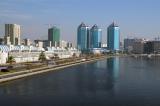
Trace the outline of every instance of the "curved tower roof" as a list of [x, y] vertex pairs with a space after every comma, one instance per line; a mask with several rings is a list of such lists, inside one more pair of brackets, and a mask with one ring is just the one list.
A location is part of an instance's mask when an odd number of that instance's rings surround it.
[[118, 27], [118, 25], [113, 21], [111, 25], [108, 27]]
[[91, 28], [94, 29], [98, 29], [99, 28], [96, 24]]
[[82, 22], [79, 26], [78, 28], [81, 27], [86, 27], [86, 25]]

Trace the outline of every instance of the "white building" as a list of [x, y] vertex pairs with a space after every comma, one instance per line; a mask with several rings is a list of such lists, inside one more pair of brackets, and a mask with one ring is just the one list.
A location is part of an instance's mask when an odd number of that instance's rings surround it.
[[0, 64], [5, 64], [8, 57], [9, 56], [13, 56], [15, 59], [16, 63], [25, 62], [34, 61], [38, 61], [39, 55], [43, 50], [46, 56], [48, 60], [49, 59], [50, 59], [55, 56], [56, 53], [59, 58], [68, 58], [73, 56], [73, 54], [76, 54], [77, 58], [79, 56], [81, 52], [74, 48], [67, 49], [63, 48], [55, 47], [47, 47], [47, 49], [45, 52], [44, 48], [32, 46], [16, 45], [18, 46], [10, 45], [0, 45]]
[[35, 41], [35, 46], [41, 48], [43, 48], [43, 40], [35, 40], [34, 43]]
[[24, 38], [24, 45], [29, 46], [31, 45], [31, 43], [30, 39], [26, 38], [25, 40]]
[[90, 49], [90, 52], [94, 54], [99, 54], [103, 53], [105, 49], [101, 48], [94, 48]]
[[59, 47], [64, 48], [68, 47], [67, 46], [67, 41], [61, 40], [60, 39], [59, 46]]
[[47, 47], [47, 49], [45, 53], [46, 53], [46, 56], [50, 56], [47, 58], [54, 57], [55, 54], [57, 54], [59, 58], [68, 58], [73, 56], [73, 54], [77, 54], [76, 55], [78, 58], [81, 52], [79, 51], [75, 48], [68, 48], [68, 49], [57, 47]]

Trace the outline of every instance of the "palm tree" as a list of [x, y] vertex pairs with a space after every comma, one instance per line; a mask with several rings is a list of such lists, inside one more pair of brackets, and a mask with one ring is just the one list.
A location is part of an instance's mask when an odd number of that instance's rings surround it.
[[7, 63], [11, 63], [9, 64], [15, 63], [15, 60], [13, 56], [9, 56], [7, 60]]
[[42, 62], [47, 60], [44, 52], [42, 51], [39, 56], [39, 60], [42, 61]]

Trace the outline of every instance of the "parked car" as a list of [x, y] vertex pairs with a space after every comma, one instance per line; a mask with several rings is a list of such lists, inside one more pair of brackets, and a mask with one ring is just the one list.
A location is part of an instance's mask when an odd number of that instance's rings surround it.
[[0, 67], [0, 71], [3, 72], [9, 72], [12, 68], [13, 70], [13, 66], [3, 66], [5, 67]]

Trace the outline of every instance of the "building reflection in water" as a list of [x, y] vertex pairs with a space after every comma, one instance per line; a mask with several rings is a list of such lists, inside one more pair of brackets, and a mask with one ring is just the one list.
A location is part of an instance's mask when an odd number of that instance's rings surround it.
[[110, 97], [114, 97], [114, 84], [117, 77], [118, 79], [119, 71], [119, 59], [118, 57], [116, 58], [111, 58], [106, 60], [98, 61], [94, 63], [91, 64], [81, 65], [82, 66], [78, 68], [76, 76], [76, 86], [75, 86], [80, 97], [81, 96], [86, 96], [91, 95], [96, 97], [96, 96], [101, 94], [106, 95], [108, 95]]
[[111, 58], [107, 59], [107, 69], [112, 76], [113, 76], [114, 80], [116, 80], [119, 76], [119, 57], [114, 57], [116, 58]]

